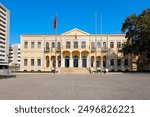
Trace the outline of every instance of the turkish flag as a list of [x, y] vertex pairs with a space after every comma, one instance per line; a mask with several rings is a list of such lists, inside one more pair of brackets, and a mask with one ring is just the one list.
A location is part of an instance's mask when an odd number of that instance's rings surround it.
[[57, 17], [55, 17], [54, 22], [54, 29], [58, 28], [57, 27]]

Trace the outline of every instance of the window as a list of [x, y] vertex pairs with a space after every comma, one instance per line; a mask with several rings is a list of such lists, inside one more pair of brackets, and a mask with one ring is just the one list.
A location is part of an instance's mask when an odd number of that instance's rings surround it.
[[87, 42], [83, 41], [81, 43], [81, 48], [84, 49], [86, 48], [86, 43]]
[[31, 66], [34, 66], [34, 59], [31, 59]]
[[117, 65], [120, 66], [121, 66], [121, 59], [117, 59]]
[[28, 64], [28, 60], [26, 59], [24, 59], [24, 66], [27, 66]]
[[70, 42], [66, 42], [66, 48], [69, 49], [70, 47]]
[[56, 48], [61, 49], [61, 42], [58, 42], [58, 47]]
[[117, 48], [121, 48], [121, 42], [117, 42]]
[[46, 56], [46, 67], [49, 67], [50, 63], [49, 65], [50, 62], [49, 61], [49, 56]]
[[28, 42], [24, 42], [24, 48], [26, 48], [27, 50], [28, 46]]
[[76, 40], [74, 43], [74, 48], [78, 48], [78, 42]]
[[55, 48], [55, 44], [56, 43], [52, 42], [52, 48]]
[[38, 47], [40, 50], [41, 46], [41, 42], [38, 42]]
[[94, 49], [95, 47], [94, 42], [91, 42], [91, 48]]
[[106, 49], [106, 42], [103, 42], [103, 48]]
[[110, 65], [113, 66], [114, 66], [114, 59], [110, 59]]
[[41, 66], [41, 59], [37, 59], [37, 66]]
[[100, 48], [100, 42], [97, 42], [97, 48]]
[[128, 59], [125, 59], [124, 61], [124, 65], [127, 66], [128, 66]]
[[34, 42], [31, 42], [31, 48], [34, 48], [35, 44]]
[[114, 48], [114, 42], [110, 42], [110, 48]]
[[46, 50], [49, 50], [49, 42], [46, 42]]

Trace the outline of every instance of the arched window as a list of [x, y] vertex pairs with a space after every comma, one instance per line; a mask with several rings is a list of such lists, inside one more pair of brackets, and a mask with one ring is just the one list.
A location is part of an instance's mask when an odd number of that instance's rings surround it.
[[103, 56], [103, 67], [105, 68], [106, 67], [106, 63], [107, 59], [106, 56]]
[[100, 42], [97, 42], [97, 48], [100, 48]]
[[55, 66], [55, 60], [52, 62], [53, 66], [54, 68]]
[[106, 48], [106, 42], [103, 42], [103, 48]]
[[59, 41], [57, 47], [59, 50], [61, 47], [61, 43]]
[[94, 49], [95, 45], [94, 47], [94, 42], [91, 42], [91, 48]]
[[46, 56], [46, 67], [49, 67], [49, 56]]
[[47, 60], [46, 63], [46, 67], [49, 67], [49, 60]]
[[52, 42], [52, 48], [55, 48], [55, 42]]
[[46, 42], [46, 50], [49, 50], [49, 42]]
[[97, 67], [100, 67], [100, 61], [97, 61], [96, 64]]
[[94, 56], [91, 56], [91, 67], [94, 67]]

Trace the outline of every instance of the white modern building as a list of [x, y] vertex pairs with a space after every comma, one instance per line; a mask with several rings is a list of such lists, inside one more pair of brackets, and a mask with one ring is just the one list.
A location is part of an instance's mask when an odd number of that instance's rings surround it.
[[0, 69], [5, 68], [7, 68], [8, 64], [9, 48], [9, 34], [10, 18], [10, 14], [8, 9], [0, 3]]
[[10, 47], [9, 52], [9, 66], [12, 67], [19, 67], [20, 65], [21, 54], [20, 53], [20, 44], [14, 44]]

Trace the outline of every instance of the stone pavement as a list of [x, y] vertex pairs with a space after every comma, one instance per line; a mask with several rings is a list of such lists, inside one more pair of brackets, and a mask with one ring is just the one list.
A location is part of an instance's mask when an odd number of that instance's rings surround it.
[[142, 73], [132, 74], [126, 73], [124, 74], [71, 74], [55, 74], [57, 75], [51, 74], [17, 74], [16, 78], [5, 79], [1, 79], [0, 82], [0, 99], [3, 100], [57, 100], [77, 100], [81, 99], [96, 100], [129, 100], [146, 100], [150, 99], [150, 74], [146, 74]]

